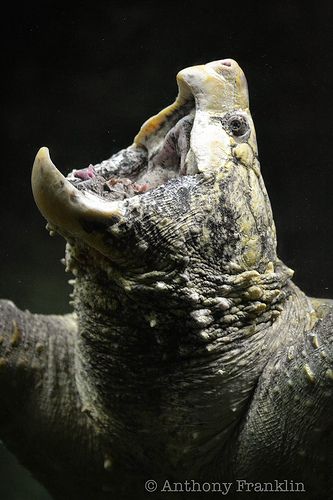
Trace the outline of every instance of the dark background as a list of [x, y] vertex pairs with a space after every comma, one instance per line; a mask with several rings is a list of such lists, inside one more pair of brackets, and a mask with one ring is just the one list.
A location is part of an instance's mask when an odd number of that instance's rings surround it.
[[[244, 70], [248, 79], [251, 109], [256, 126], [262, 170], [273, 207], [279, 240], [279, 256], [296, 271], [294, 280], [310, 295], [333, 297], [332, 242], [332, 213], [333, 75], [332, 2], [276, 1], [203, 2], [208, 7], [194, 6], [192, 2], [95, 2], [86, 6], [59, 6], [52, 2], [7, 5], [2, 36], [4, 99], [4, 136], [1, 169], [1, 199], [0, 296], [12, 299], [20, 307], [34, 312], [59, 313], [69, 311], [67, 278], [60, 263], [65, 243], [58, 237], [51, 239], [44, 229], [45, 223], [34, 204], [30, 186], [30, 173], [34, 157], [40, 146], [47, 145], [57, 166], [64, 173], [102, 160], [130, 143], [144, 120], [173, 101], [177, 92], [175, 78], [176, 72], [187, 66], [227, 57], [235, 58]], [[0, 450], [0, 499], [42, 500], [48, 497], [4, 451]]]

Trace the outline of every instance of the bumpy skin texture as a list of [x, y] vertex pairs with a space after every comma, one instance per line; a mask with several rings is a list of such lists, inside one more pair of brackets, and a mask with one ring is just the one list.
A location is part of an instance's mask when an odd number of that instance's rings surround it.
[[[260, 171], [254, 127], [249, 110], [245, 76], [235, 61], [228, 59], [182, 70], [177, 77], [179, 92], [176, 102], [145, 123], [131, 146], [99, 164], [64, 178], [51, 162], [45, 147], [37, 154], [32, 177], [34, 197], [51, 230], [66, 238], [66, 266], [74, 275], [73, 314], [61, 317], [33, 315], [19, 310], [9, 301], [1, 301], [0, 330], [0, 385], [5, 403], [1, 405], [1, 438], [46, 486], [55, 498], [159, 498], [159, 493], [144, 492], [145, 480], [154, 479], [159, 483], [187, 480], [233, 482], [228, 498], [243, 496], [235, 491], [236, 480], [260, 481], [291, 480], [305, 483], [304, 499], [328, 498], [332, 492], [332, 465], [333, 304], [330, 300], [308, 299], [291, 280], [292, 272], [276, 256], [276, 237], [271, 208]], [[259, 493], [247, 493], [246, 498], [257, 498]], [[106, 180], [108, 193], [100, 187]]]

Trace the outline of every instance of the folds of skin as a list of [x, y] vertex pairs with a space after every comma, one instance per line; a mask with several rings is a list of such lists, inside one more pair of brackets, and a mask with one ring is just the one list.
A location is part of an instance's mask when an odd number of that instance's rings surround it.
[[[1, 301], [0, 328], [0, 388], [3, 402], [0, 412], [1, 438], [58, 498], [108, 498], [111, 490], [116, 498], [130, 498], [134, 491], [142, 492], [144, 481], [162, 472], [177, 479], [236, 480], [239, 474], [252, 479], [281, 478], [287, 471], [297, 479], [309, 478], [309, 492], [325, 490], [328, 479], [332, 401], [332, 304], [308, 299], [291, 281], [292, 272], [277, 258], [275, 230], [270, 205], [260, 172], [254, 128], [249, 109], [245, 76], [235, 61], [228, 59], [186, 69], [178, 74], [179, 95], [174, 103], [146, 122], [129, 148], [146, 148], [148, 159], [161, 150], [167, 131], [187, 114], [194, 118], [185, 162], [189, 174], [125, 202], [106, 202], [88, 193], [79, 192], [54, 166], [45, 147], [38, 152], [33, 169], [32, 184], [35, 201], [49, 225], [67, 239], [67, 266], [75, 275], [73, 316], [42, 316], [20, 311], [10, 302]], [[236, 111], [243, 114], [249, 126], [249, 136], [235, 139], [222, 125], [228, 114]]]

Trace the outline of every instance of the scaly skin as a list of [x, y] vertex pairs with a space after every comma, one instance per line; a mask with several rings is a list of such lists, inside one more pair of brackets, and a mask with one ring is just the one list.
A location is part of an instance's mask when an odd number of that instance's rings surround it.
[[[4, 401], [1, 412], [1, 438], [48, 488], [56, 498], [153, 498], [144, 491], [144, 481], [152, 478], [159, 482], [187, 480], [233, 482], [229, 497], [237, 497], [236, 480], [260, 481], [289, 480], [304, 482], [306, 493], [301, 498], [316, 499], [323, 493], [329, 497], [332, 438], [332, 302], [308, 298], [291, 282], [292, 272], [277, 258], [275, 229], [270, 205], [260, 171], [254, 127], [249, 110], [246, 78], [236, 62], [228, 59], [186, 69], [178, 74], [179, 93], [176, 102], [145, 123], [130, 147], [89, 170], [89, 177], [74, 173], [65, 179], [50, 161], [46, 147], [37, 154], [31, 181], [36, 202], [51, 228], [66, 238], [66, 266], [75, 276], [73, 298], [74, 314], [62, 317], [33, 315], [20, 311], [6, 300], [1, 303], [0, 383]], [[97, 173], [109, 172], [124, 179], [136, 168], [137, 196], [110, 202], [73, 185], [78, 178], [91, 181]]]

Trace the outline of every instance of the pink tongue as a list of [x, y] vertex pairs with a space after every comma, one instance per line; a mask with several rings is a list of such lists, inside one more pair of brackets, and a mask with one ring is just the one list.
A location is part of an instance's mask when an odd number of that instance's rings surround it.
[[74, 176], [81, 179], [82, 180], [87, 180], [95, 177], [96, 175], [93, 165], [89, 165], [88, 167], [83, 169], [77, 170], [75, 171]]

